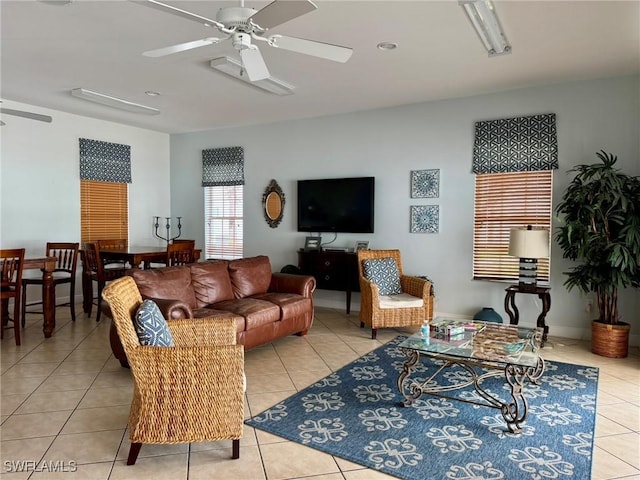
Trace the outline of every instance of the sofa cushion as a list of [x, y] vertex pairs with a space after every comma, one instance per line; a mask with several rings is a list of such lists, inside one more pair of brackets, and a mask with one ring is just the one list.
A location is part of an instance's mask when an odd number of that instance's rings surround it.
[[193, 318], [214, 318], [212, 319], [221, 318], [234, 318], [236, 327], [236, 332], [241, 332], [245, 330], [245, 317], [238, 315], [226, 310], [222, 310], [211, 308], [204, 308], [197, 308], [193, 310]]
[[288, 293], [283, 293], [272, 292], [264, 294], [257, 295], [250, 297], [253, 298], [270, 302], [279, 306], [281, 311], [282, 318], [292, 318], [312, 311], [312, 303], [311, 298], [304, 297], [296, 294]]
[[219, 310], [225, 310], [243, 316], [245, 320], [245, 327], [247, 331], [258, 327], [279, 321], [281, 319], [279, 306], [269, 302], [253, 298], [238, 299], [220, 302], [212, 306]]
[[234, 295], [228, 271], [228, 261], [220, 260], [222, 261], [214, 261], [202, 262], [190, 265], [192, 285], [196, 300], [196, 308], [202, 308], [221, 301], [234, 299]]
[[188, 266], [165, 267], [164, 268], [143, 270], [135, 269], [132, 274], [140, 292], [143, 297], [147, 297], [163, 299], [176, 299], [181, 300], [191, 308], [195, 308], [196, 304], [196, 300], [191, 281], [191, 272]]
[[395, 259], [390, 257], [375, 259], [367, 259], [362, 261], [363, 272], [363, 276], [368, 280], [377, 285], [379, 290], [379, 295], [393, 295], [402, 293], [398, 268]]
[[162, 346], [166, 347], [173, 346], [174, 342], [166, 320], [162, 315], [156, 303], [150, 300], [144, 300], [139, 307], [136, 312], [133, 323], [141, 345], [146, 346]]
[[270, 262], [268, 256], [258, 256], [229, 261], [228, 269], [232, 287], [235, 298], [242, 298], [257, 294], [266, 293], [270, 285], [272, 272]]

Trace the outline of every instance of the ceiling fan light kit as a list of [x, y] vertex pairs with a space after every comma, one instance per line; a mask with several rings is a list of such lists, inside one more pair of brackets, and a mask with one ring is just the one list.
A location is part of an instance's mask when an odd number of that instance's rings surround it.
[[511, 47], [502, 28], [498, 17], [491, 0], [460, 0], [459, 3], [463, 8], [483, 44], [487, 50], [490, 57], [507, 54], [511, 53]]
[[230, 39], [235, 50], [239, 52], [241, 62], [237, 68], [236, 61], [227, 57], [211, 60], [211, 66], [234, 77], [279, 95], [287, 95], [293, 93], [291, 87], [271, 76], [256, 42], [263, 42], [272, 47], [343, 63], [349, 59], [353, 52], [351, 48], [317, 41], [281, 35], [267, 35], [268, 30], [317, 9], [316, 5], [309, 0], [275, 0], [259, 10], [244, 6], [244, 0], [240, 0], [240, 7], [223, 7], [217, 12], [215, 20], [154, 0], [135, 0], [133, 2], [185, 18], [216, 29], [224, 35], [220, 38], [211, 37], [143, 52], [144, 57], [159, 57], [209, 45]]
[[156, 115], [160, 113], [160, 110], [140, 104], [132, 102], [113, 96], [97, 92], [83, 88], [76, 88], [71, 90], [71, 95], [78, 98], [126, 111], [134, 113], [137, 113], [149, 115]]
[[256, 87], [277, 95], [292, 95], [294, 92], [294, 87], [279, 79], [271, 77], [255, 81], [250, 80], [248, 76], [244, 70], [241, 62], [235, 59], [225, 56], [210, 60], [210, 67], [234, 78]]

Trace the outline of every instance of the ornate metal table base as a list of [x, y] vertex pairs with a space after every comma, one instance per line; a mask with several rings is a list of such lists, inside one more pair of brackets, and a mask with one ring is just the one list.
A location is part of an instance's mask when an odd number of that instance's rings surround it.
[[[521, 433], [522, 429], [520, 424], [526, 420], [528, 407], [527, 399], [523, 394], [523, 387], [526, 380], [537, 384], [544, 371], [545, 366], [542, 357], [538, 357], [537, 366], [531, 367], [478, 360], [454, 358], [444, 355], [430, 355], [411, 349], [402, 349], [410, 356], [404, 364], [397, 383], [399, 391], [405, 399], [400, 404], [407, 407], [424, 394], [428, 394], [492, 408], [499, 409], [506, 422], [508, 429], [513, 433]], [[420, 383], [409, 378], [413, 368], [419, 361], [421, 355], [445, 362], [432, 375]], [[503, 376], [511, 388], [511, 400], [507, 403], [483, 388], [482, 383], [486, 378]], [[445, 369], [456, 365], [460, 366], [470, 374], [469, 378], [458, 383], [445, 385], [430, 385]], [[463, 388], [472, 385], [483, 401], [476, 401], [447, 395], [443, 393]]]
[[515, 300], [516, 293], [529, 294], [534, 294], [538, 296], [542, 302], [542, 310], [537, 319], [537, 327], [542, 328], [543, 332], [541, 347], [547, 342], [549, 328], [546, 322], [546, 316], [550, 309], [551, 305], [550, 287], [535, 286], [530, 288], [525, 288], [519, 285], [512, 285], [505, 289], [506, 293], [504, 304], [505, 310], [510, 319], [510, 324], [515, 325], [519, 325], [519, 311], [516, 305]]

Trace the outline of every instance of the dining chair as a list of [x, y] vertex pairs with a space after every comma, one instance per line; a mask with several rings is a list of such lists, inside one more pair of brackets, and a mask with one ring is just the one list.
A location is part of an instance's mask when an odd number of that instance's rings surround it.
[[[128, 250], [128, 239], [99, 239], [94, 242], [98, 244], [99, 250]], [[116, 260], [102, 259], [103, 264], [108, 268], [113, 268], [120, 269], [128, 267], [124, 260]]]
[[[16, 345], [21, 345], [20, 332], [20, 299], [22, 283], [22, 276], [24, 264], [25, 248], [17, 249], [4, 249], [0, 250], [0, 260], [1, 264], [0, 277], [0, 297], [1, 303], [0, 307], [1, 313], [0, 324], [1, 322], [0, 334], [0, 338], [4, 338], [4, 330], [9, 321], [12, 320]], [[13, 318], [9, 318], [9, 300], [13, 298]]]
[[166, 266], [172, 266], [188, 264], [195, 262], [195, 240], [183, 240], [179, 242], [175, 241], [167, 246]]
[[[100, 255], [100, 250], [97, 242], [88, 242], [83, 245], [83, 258], [85, 271], [91, 277], [91, 281], [97, 282], [97, 296], [94, 298], [97, 309], [96, 322], [99, 322], [101, 317], [101, 310], [100, 305], [102, 296], [102, 292], [106, 284], [111, 281], [126, 275], [127, 268], [105, 268]], [[92, 302], [87, 313], [87, 317], [91, 315], [92, 306], [94, 302]]]
[[[76, 321], [75, 308], [75, 292], [77, 261], [79, 253], [79, 243], [63, 242], [48, 242], [46, 245], [46, 257], [56, 257], [56, 264], [53, 274], [53, 280], [54, 290], [57, 290], [57, 286], [63, 284], [69, 284], [69, 301], [61, 304], [56, 303], [56, 307], [61, 306], [69, 306], [71, 315], [72, 321]], [[25, 326], [25, 321], [26, 313], [35, 314], [43, 314], [43, 311], [31, 311], [27, 312], [27, 306], [42, 305], [42, 300], [27, 304], [27, 287], [30, 285], [38, 285], [42, 291], [43, 282], [42, 276], [31, 278], [22, 278], [21, 309], [21, 322], [23, 329]]]

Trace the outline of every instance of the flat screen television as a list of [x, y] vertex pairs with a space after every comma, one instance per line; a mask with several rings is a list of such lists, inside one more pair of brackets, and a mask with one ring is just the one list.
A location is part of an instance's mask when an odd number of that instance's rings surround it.
[[297, 184], [298, 204], [298, 231], [307, 232], [374, 233], [374, 207], [375, 177], [354, 177], [352, 178], [343, 178], [299, 180]]

